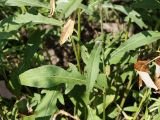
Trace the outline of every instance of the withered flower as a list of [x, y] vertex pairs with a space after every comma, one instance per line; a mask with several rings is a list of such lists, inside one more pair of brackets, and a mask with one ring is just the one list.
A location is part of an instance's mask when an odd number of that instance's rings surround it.
[[72, 34], [74, 29], [75, 19], [71, 18], [69, 18], [67, 22], [65, 24], [62, 30], [59, 43], [60, 43], [60, 45], [64, 44], [67, 40]]
[[[135, 70], [137, 71], [141, 79], [142, 81], [143, 79], [143, 81], [146, 85], [147, 87], [152, 88], [156, 90], [158, 90], [157, 86], [155, 85], [151, 78], [149, 74], [149, 69], [148, 64], [147, 66], [148, 61], [144, 61], [138, 60], [134, 65]], [[139, 85], [141, 88], [142, 83], [141, 85]]]

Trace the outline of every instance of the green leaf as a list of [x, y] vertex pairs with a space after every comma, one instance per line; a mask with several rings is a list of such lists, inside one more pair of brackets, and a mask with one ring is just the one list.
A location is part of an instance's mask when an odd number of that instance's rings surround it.
[[37, 51], [42, 41], [42, 39], [44, 35], [44, 31], [40, 31], [39, 29], [37, 30], [35, 30], [31, 35], [29, 38], [29, 40], [24, 51], [24, 62], [22, 63], [30, 63], [31, 59]]
[[0, 6], [4, 6], [5, 2], [5, 0], [1, 0], [0, 2]]
[[127, 15], [126, 21], [127, 20], [128, 22], [130, 17], [131, 21], [131, 22], [135, 22], [140, 28], [144, 28], [142, 27], [147, 28], [146, 24], [144, 23], [142, 19], [140, 14], [134, 10], [128, 7], [123, 6], [121, 5], [117, 5], [105, 2], [103, 6], [104, 8], [108, 8], [115, 9], [125, 14], [126, 15]]
[[118, 59], [119, 55], [125, 54], [123, 53], [127, 52], [131, 50], [134, 50], [139, 47], [146, 45], [158, 40], [159, 38], [160, 40], [160, 32], [150, 31], [143, 31], [145, 32], [141, 32], [137, 34], [136, 34], [131, 37], [125, 42], [121, 45], [112, 53], [111, 52], [111, 56], [110, 60], [112, 63], [112, 60], [116, 58], [117, 57]]
[[30, 115], [32, 116], [25, 116], [21, 119], [24, 120], [35, 120], [36, 116], [35, 118], [35, 115]]
[[97, 78], [99, 71], [100, 56], [101, 49], [102, 47], [101, 43], [96, 43], [96, 44], [92, 51], [91, 52], [90, 57], [87, 64], [86, 68], [87, 72], [86, 78], [87, 82], [86, 88], [86, 92], [89, 93], [91, 92], [93, 87], [95, 83], [95, 81]]
[[158, 114], [154, 115], [152, 120], [158, 120], [160, 117], [160, 113], [156, 113]]
[[[8, 38], [12, 36], [14, 34], [7, 32], [0, 32], [0, 40], [7, 39]], [[2, 41], [0, 41], [0, 42], [1, 42]]]
[[31, 69], [23, 73], [19, 76], [21, 84], [24, 85], [33, 87], [42, 88], [48, 88], [56, 86], [63, 83], [72, 84], [74, 85], [77, 84], [81, 85], [86, 84], [85, 77], [79, 73], [72, 72], [68, 72], [61, 68], [53, 65], [47, 65], [33, 69]]
[[13, 91], [17, 93], [20, 92], [20, 86], [21, 88], [18, 77], [20, 73], [21, 73], [28, 69], [30, 65], [30, 63], [32, 59], [32, 58], [38, 49], [42, 39], [43, 34], [44, 36], [44, 31], [37, 30], [33, 32], [29, 38], [29, 40], [26, 46], [26, 49], [24, 51], [24, 59], [23, 61], [15, 71], [13, 71], [13, 73], [11, 75], [11, 80], [9, 81], [11, 86], [12, 86]]
[[82, 46], [81, 47], [81, 56], [84, 63], [87, 64], [89, 57], [90, 57], [87, 49], [84, 45]]
[[93, 8], [96, 7], [100, 4], [98, 3], [101, 3], [101, 0], [97, 0], [95, 1], [89, 1], [89, 4], [87, 5], [81, 4], [80, 7], [82, 10], [82, 12], [84, 12], [89, 15], [92, 15], [93, 14], [95, 9]]
[[101, 73], [101, 74], [98, 75], [96, 82], [97, 85], [103, 89], [105, 88], [106, 89], [110, 88], [109, 87], [107, 83], [107, 80], [106, 75]]
[[45, 90], [46, 94], [43, 98], [40, 103], [37, 107], [35, 111], [36, 118], [37, 117], [43, 117], [48, 116], [55, 113], [57, 110], [58, 109], [56, 105], [57, 101], [57, 99], [61, 99], [63, 98], [63, 94], [61, 92], [57, 91], [46, 91]]
[[50, 9], [49, 4], [41, 2], [39, 1], [41, 0], [7, 0], [5, 3], [5, 5], [10, 6], [16, 6], [20, 7], [25, 6], [40, 7], [41, 7], [45, 8]]
[[126, 15], [130, 14], [128, 13], [131, 12], [132, 9], [128, 7], [125, 7], [121, 5], [117, 5], [106, 2], [103, 4], [104, 9], [105, 8], [109, 8], [117, 10], [125, 14]]
[[132, 4], [132, 7], [135, 8], [142, 8], [147, 10], [150, 9], [160, 9], [160, 2], [157, 0], [138, 0]]
[[97, 116], [96, 109], [93, 109], [88, 105], [87, 107], [88, 111], [88, 115], [87, 120], [102, 120]]
[[50, 18], [43, 16], [39, 13], [38, 14], [38, 15], [31, 14], [29, 13], [24, 13], [26, 14], [21, 14], [16, 16], [16, 17], [13, 18], [13, 22], [20, 24], [25, 24], [31, 22], [35, 24], [48, 24], [52, 25], [61, 26], [63, 23], [59, 21], [52, 18]]
[[106, 110], [110, 112], [106, 115], [111, 119], [114, 119], [115, 118], [119, 115], [119, 111], [118, 107], [112, 106], [114, 107], [112, 107], [109, 109]]
[[125, 21], [129, 21], [130, 18], [131, 20], [131, 22], [135, 22], [140, 28], [144, 28], [142, 27], [147, 28], [147, 25], [144, 23], [140, 14], [133, 10], [132, 10], [125, 19]]
[[0, 21], [0, 32], [5, 32], [3, 31], [8, 32], [14, 31], [14, 32], [18, 31], [18, 29], [23, 25], [21, 24], [13, 23], [12, 19], [13, 21], [13, 16], [9, 16], [11, 17], [8, 17]]
[[138, 109], [138, 107], [134, 106], [128, 106], [129, 107], [126, 107], [122, 110], [126, 111], [131, 112], [136, 112]]
[[[69, 63], [69, 67], [68, 71], [72, 72], [72, 74], [76, 73], [74, 74], [79, 74], [77, 67], [73, 64], [71, 63]], [[65, 90], [65, 94], [67, 94], [74, 88], [74, 84], [65, 84], [66, 88]]]
[[105, 102], [104, 104], [103, 102], [102, 100], [101, 104], [97, 105], [98, 112], [100, 115], [103, 111], [103, 108], [105, 103], [105, 108], [106, 108], [113, 102], [115, 98], [115, 94], [109, 94], [111, 95], [106, 95]]
[[82, 1], [83, 0], [67, 0], [66, 2], [62, 1], [59, 0], [57, 3], [57, 8], [55, 9], [59, 10], [63, 11], [61, 12], [65, 15], [65, 19], [66, 18], [72, 14], [80, 5]]

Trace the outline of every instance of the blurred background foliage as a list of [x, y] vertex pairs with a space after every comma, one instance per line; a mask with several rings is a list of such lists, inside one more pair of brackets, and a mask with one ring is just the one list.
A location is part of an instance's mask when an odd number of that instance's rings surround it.
[[[160, 18], [160, 0], [55, 0], [55, 11], [53, 16], [50, 16], [50, 0], [1, 0], [0, 3], [0, 119], [5, 120], [31, 119], [42, 120], [56, 119], [57, 120], [68, 120], [72, 119], [79, 120], [107, 120], [112, 119], [121, 120], [125, 119], [129, 120], [157, 120], [160, 116], [160, 103], [159, 94], [155, 94], [153, 90], [145, 86], [139, 89], [137, 83], [138, 78], [133, 66], [137, 59], [144, 60], [151, 60], [159, 55], [160, 35]], [[62, 29], [68, 20], [76, 15], [73, 33], [63, 45], [59, 44]], [[155, 66], [152, 62], [149, 66], [152, 78], [154, 78]]]

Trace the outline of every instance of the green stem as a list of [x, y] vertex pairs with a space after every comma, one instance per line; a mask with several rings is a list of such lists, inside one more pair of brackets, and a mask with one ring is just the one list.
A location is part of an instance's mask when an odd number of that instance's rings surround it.
[[103, 120], [105, 120], [106, 116], [105, 114], [106, 104], [105, 106], [106, 100], [106, 89], [104, 87], [103, 96]]
[[129, 19], [126, 31], [125, 40], [126, 41], [128, 39], [129, 31], [131, 23], [131, 19], [129, 17]]
[[148, 95], [147, 95], [149, 91], [148, 88], [145, 92], [143, 97], [138, 108], [138, 109], [135, 114], [133, 118], [133, 120], [137, 120], [136, 119], [140, 111], [145, 100]]
[[73, 50], [76, 58], [77, 64], [78, 69], [80, 70], [80, 62], [78, 56], [78, 54], [75, 43], [72, 37], [71, 39], [73, 47]]
[[78, 37], [77, 50], [78, 59], [77, 64], [79, 64], [79, 71], [81, 72], [80, 59], [81, 59], [80, 55], [80, 51], [81, 37], [81, 10], [79, 7], [78, 11], [77, 15], [78, 13]]
[[[120, 105], [121, 108], [123, 108], [125, 102], [128, 95], [129, 91], [131, 87], [132, 79], [131, 80], [130, 79], [128, 83], [125, 91], [122, 99]], [[119, 114], [116, 119], [117, 120], [119, 119]]]
[[26, 13], [27, 10], [26, 10], [25, 6], [21, 6], [23, 7], [20, 7], [22, 12], [22, 14]]
[[105, 33], [103, 31], [103, 9], [101, 5], [100, 6], [100, 16], [101, 28], [101, 34]]
[[[101, 3], [102, 5], [102, 1], [101, 0], [100, 7], [100, 16], [101, 30], [101, 34], [104, 34], [103, 27], [103, 9]], [[106, 90], [104, 87], [103, 94], [103, 120], [105, 120], [106, 116], [105, 114], [106, 104], [105, 106], [106, 98]], [[103, 71], [105, 75], [105, 66], [104, 59], [105, 61], [104, 52], [105, 46], [104, 48], [105, 44], [104, 37], [103, 35], [103, 42], [102, 40], [103, 44], [102, 53], [103, 58], [102, 56], [103, 67]]]
[[132, 83], [132, 79], [130, 80], [129, 81], [127, 85], [126, 92], [125, 90], [124, 95], [120, 104], [120, 107], [123, 108], [125, 102], [130, 89], [131, 83]]

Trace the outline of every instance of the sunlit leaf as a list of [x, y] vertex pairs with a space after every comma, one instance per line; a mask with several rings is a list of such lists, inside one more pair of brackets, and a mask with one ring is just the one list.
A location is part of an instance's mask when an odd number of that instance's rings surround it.
[[103, 111], [104, 104], [105, 104], [105, 108], [106, 108], [114, 101], [115, 97], [115, 95], [113, 94], [109, 94], [111, 95], [106, 95], [106, 96], [105, 100], [107, 101], [100, 103], [102, 104], [97, 105], [98, 112], [100, 115]]
[[121, 5], [112, 4], [107, 2], [105, 2], [103, 6], [104, 8], [108, 8], [115, 9], [127, 15], [129, 14], [129, 12], [133, 9], [126, 7], [125, 7]]
[[16, 16], [16, 17], [13, 18], [13, 22], [20, 24], [22, 24], [23, 22], [23, 24], [31, 22], [31, 23], [38, 24], [47, 24], [61, 26], [62, 24], [63, 23], [59, 21], [52, 18], [49, 18], [44, 16], [39, 13], [38, 14], [38, 15], [31, 14], [29, 13], [24, 13], [26, 14], [21, 14]]
[[142, 27], [146, 28], [147, 27], [145, 23], [143, 21], [140, 14], [134, 10], [128, 7], [120, 5], [117, 5], [109, 3], [106, 2], [103, 6], [104, 8], [108, 8], [115, 9], [125, 14], [126, 15], [127, 15], [126, 19], [128, 22], [130, 18], [132, 23], [133, 22], [137, 24], [140, 28], [144, 28]]
[[128, 106], [122, 109], [125, 111], [132, 112], [136, 112], [138, 109], [138, 107], [134, 106]]
[[87, 120], [102, 120], [97, 116], [96, 112], [96, 109], [93, 109], [89, 106], [87, 106], [88, 111], [88, 115]]
[[120, 55], [125, 53], [126, 52], [131, 51], [129, 50], [134, 50], [139, 47], [150, 44], [151, 43], [160, 39], [160, 32], [150, 31], [143, 31], [145, 32], [141, 32], [137, 34], [136, 34], [131, 37], [125, 42], [120, 45], [115, 51], [111, 53], [111, 56], [110, 61], [112, 61], [112, 59], [117, 58], [119, 57], [119, 53]]
[[128, 21], [129, 21], [130, 18], [131, 20], [131, 22], [135, 22], [140, 28], [147, 28], [147, 26], [142, 20], [142, 18], [140, 14], [133, 10], [128, 14], [128, 15], [125, 20]]
[[60, 0], [58, 1], [57, 2], [57, 8], [55, 9], [62, 11], [62, 12], [65, 16], [65, 18], [66, 18], [72, 14], [79, 6], [81, 4], [82, 0], [75, 0], [77, 1], [73, 0], [65, 0], [67, 1], [63, 0], [64, 1]]
[[30, 6], [37, 7], [41, 7], [49, 9], [49, 4], [42, 2], [39, 0], [6, 0], [5, 5], [10, 6], [20, 6], [18, 7], [25, 6]]
[[57, 106], [56, 105], [58, 99], [62, 99], [63, 97], [62, 93], [58, 91], [46, 91], [46, 94], [43, 98], [40, 103], [37, 107], [35, 111], [36, 117], [42, 117], [46, 116], [51, 115], [58, 110]]
[[87, 64], [89, 57], [90, 57], [87, 49], [84, 45], [82, 46], [81, 47], [81, 56], [84, 63]]
[[101, 43], [97, 43], [95, 46], [95, 47], [92, 51], [90, 55], [90, 57], [87, 64], [86, 68], [87, 70], [87, 74], [86, 78], [87, 82], [86, 91], [87, 93], [91, 92], [92, 89], [95, 83], [95, 81], [97, 78], [99, 71], [100, 56], [101, 49], [102, 47]]
[[43, 88], [48, 88], [56, 86], [63, 83], [71, 84], [75, 85], [76, 84], [82, 85], [85, 84], [85, 77], [82, 75], [68, 72], [61, 68], [53, 65], [47, 65], [33, 69], [31, 69], [23, 73], [18, 77], [20, 77], [20, 81], [22, 85], [30, 86], [34, 87]]

